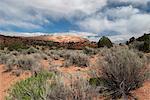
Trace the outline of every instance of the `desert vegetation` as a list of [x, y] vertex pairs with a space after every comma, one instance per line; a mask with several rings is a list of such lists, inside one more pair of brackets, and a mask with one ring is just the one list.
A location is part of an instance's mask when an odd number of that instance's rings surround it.
[[135, 51], [127, 49], [128, 48], [112, 48], [106, 51], [105, 50], [104, 60], [98, 60], [97, 64], [99, 68], [100, 66], [102, 67], [98, 70], [101, 70], [102, 74], [98, 75], [97, 78], [92, 78], [90, 79], [90, 83], [94, 85], [99, 86], [101, 87], [100, 91], [106, 96], [110, 97], [114, 99], [121, 97], [122, 97], [126, 100], [129, 96], [135, 97], [130, 94], [130, 91], [135, 89], [141, 86], [143, 83], [145, 79], [145, 75], [147, 72], [145, 67], [147, 60], [146, 62], [146, 58], [144, 55], [137, 53], [135, 53]]
[[128, 40], [130, 41], [127, 41], [127, 46], [128, 44], [130, 48], [134, 48], [140, 50], [138, 51], [148, 52], [146, 53], [150, 52], [150, 34], [144, 34], [144, 35], [136, 39], [133, 37]]
[[[97, 47], [101, 47], [99, 48], [86, 46], [81, 49], [76, 49], [76, 50], [68, 48], [54, 48], [56, 47], [50, 48], [42, 45], [37, 45], [35, 44], [31, 46], [30, 45], [26, 46], [19, 43], [14, 45], [1, 46], [0, 55], [0, 64], [3, 64], [5, 69], [4, 73], [11, 73], [11, 72], [15, 73], [15, 77], [19, 77], [23, 72], [27, 71], [31, 72], [32, 76], [24, 80], [22, 80], [12, 85], [7, 91], [7, 95], [5, 96], [6, 100], [90, 100], [97, 99], [95, 100], [104, 99], [123, 99], [125, 100], [129, 98], [134, 99], [139, 99], [131, 92], [137, 89], [142, 86], [144, 82], [150, 79], [149, 72], [150, 72], [148, 66], [150, 59], [149, 50], [148, 46], [149, 42], [146, 44], [140, 39], [131, 38], [128, 45], [122, 46], [113, 44], [107, 37], [102, 37], [98, 43], [97, 42]], [[146, 38], [146, 42], [150, 40]], [[44, 63], [47, 62], [47, 65]]]
[[82, 79], [72, 80], [72, 82], [71, 83], [67, 85], [62, 82], [62, 76], [58, 75], [55, 74], [51, 72], [43, 71], [44, 72], [40, 72], [37, 76], [32, 76], [32, 77], [20, 82], [16, 83], [13, 87], [9, 92], [9, 94], [6, 98], [8, 99], [6, 100], [19, 100], [21, 99], [30, 100], [34, 99], [32, 100], [67, 100], [69, 99], [74, 100], [92, 100], [92, 99], [94, 96], [95, 95], [94, 92], [96, 93], [96, 91], [89, 85], [88, 81]]
[[108, 38], [104, 36], [99, 40], [98, 45], [98, 47], [108, 47], [109, 48], [113, 46], [113, 45], [109, 38]]

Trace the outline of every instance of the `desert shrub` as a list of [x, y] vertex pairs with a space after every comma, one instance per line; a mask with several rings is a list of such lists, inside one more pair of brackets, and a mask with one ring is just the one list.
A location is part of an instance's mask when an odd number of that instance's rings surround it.
[[81, 79], [75, 80], [70, 83], [72, 84], [65, 85], [64, 81], [61, 79], [63, 79], [61, 75], [61, 78], [60, 75], [57, 75], [53, 73], [45, 72], [45, 71], [40, 73], [36, 75], [38, 76], [32, 76], [32, 77], [27, 79], [20, 82], [19, 82], [12, 87], [8, 93], [7, 100], [93, 100], [94, 97], [96, 97], [95, 95], [97, 91], [92, 88], [89, 84], [88, 81]]
[[5, 53], [1, 53], [0, 58], [0, 64], [6, 64], [8, 59], [11, 58], [12, 55], [10, 54]]
[[8, 50], [12, 51], [15, 50], [19, 51], [23, 49], [27, 49], [28, 47], [28, 46], [20, 42], [16, 42], [8, 45], [5, 46], [9, 49]]
[[19, 82], [14, 85], [9, 92], [7, 98], [6, 96], [7, 100], [48, 100], [46, 99], [48, 95], [48, 90], [49, 90], [51, 86], [47, 83], [50, 82], [47, 80], [53, 79], [51, 78], [55, 75], [53, 73], [49, 73], [44, 71], [45, 72], [40, 72], [40, 73], [36, 75], [38, 76], [33, 76], [25, 80]]
[[65, 85], [58, 82], [56, 86], [56, 88], [55, 86], [51, 92], [50, 91], [49, 98], [51, 100], [59, 100], [57, 99], [66, 100], [93, 100], [94, 96], [93, 93], [92, 88], [88, 87], [91, 86], [85, 83], [87, 82], [84, 82], [84, 83], [78, 80], [79, 81], [73, 81], [76, 83], [74, 83], [69, 86], [65, 86]]
[[128, 47], [131, 48], [137, 49], [144, 52], [150, 52], [150, 34], [144, 34], [144, 35], [136, 39], [131, 38], [129, 42], [126, 44], [130, 46]]
[[89, 65], [89, 58], [86, 54], [82, 53], [72, 52], [70, 56], [69, 54], [65, 62], [64, 66], [68, 66], [67, 67], [72, 65], [76, 65], [80, 67], [88, 67]]
[[98, 85], [102, 84], [102, 82], [103, 82], [101, 78], [90, 78], [89, 83], [91, 85], [96, 86], [100, 86]]
[[150, 52], [150, 40], [148, 41], [149, 40], [145, 41], [135, 41], [129, 44], [129, 48], [131, 49], [135, 49], [145, 52]]
[[61, 56], [65, 59], [69, 59], [69, 58], [73, 52], [76, 52], [76, 50], [72, 51], [74, 50], [65, 50], [65, 52], [63, 52]]
[[29, 48], [25, 51], [27, 54], [35, 53], [39, 53], [40, 51], [33, 47], [31, 47]]
[[0, 45], [0, 50], [4, 50], [5, 47], [7, 47], [3, 44]]
[[37, 59], [30, 55], [21, 55], [17, 57], [17, 66], [22, 69], [25, 70], [29, 70], [36, 71], [40, 70], [42, 66], [40, 62], [39, 63], [39, 59]]
[[47, 60], [51, 58], [49, 57], [44, 53], [42, 51], [41, 53], [37, 53], [31, 54], [29, 55], [32, 56], [37, 59], [40, 59]]
[[94, 55], [98, 53], [98, 50], [93, 48], [87, 47], [86, 46], [83, 50], [84, 53], [90, 55]]
[[49, 50], [51, 51], [46, 51], [47, 56], [48, 56], [53, 59], [56, 60], [60, 59], [61, 57], [60, 56], [62, 52], [59, 50]]
[[58, 76], [55, 80], [56, 83], [54, 87], [50, 90], [49, 94], [48, 98], [49, 96], [48, 100], [59, 100], [57, 99], [64, 100], [94, 100], [92, 99], [98, 97], [98, 92], [95, 88], [91, 87], [91, 86], [87, 80], [80, 78], [76, 79], [72, 78], [69, 78], [69, 81], [71, 81], [70, 84], [66, 84], [66, 86], [63, 80], [65, 79], [61, 77], [63, 76]]
[[113, 46], [113, 45], [109, 38], [108, 38], [104, 36], [99, 40], [98, 45], [98, 47], [108, 47], [109, 48]]
[[150, 40], [150, 32], [149, 34], [145, 34], [142, 36], [136, 39], [138, 41], [146, 41]]
[[71, 85], [70, 86], [71, 93], [70, 98], [70, 100], [91, 100], [96, 99], [97, 100], [98, 98], [98, 92], [96, 88], [95, 87], [91, 87], [88, 81], [84, 79], [80, 78], [79, 79], [72, 81]]
[[145, 78], [144, 77], [145, 73], [144, 69], [145, 59], [144, 61], [145, 57], [144, 56], [139, 57], [139, 55], [133, 51], [128, 49], [122, 48], [112, 48], [112, 49], [107, 51], [105, 54], [105, 61], [102, 62], [101, 59], [99, 62], [98, 60], [98, 65], [101, 66], [102, 75], [100, 75], [100, 81], [103, 81], [104, 85], [98, 84], [103, 87], [102, 89], [104, 93], [106, 93], [105, 95], [109, 96], [114, 99], [117, 98], [119, 98], [123, 96], [125, 98], [127, 98], [127, 95], [130, 95], [130, 91], [135, 89], [141, 86]]
[[146, 41], [144, 41], [143, 49], [142, 47], [141, 49], [145, 52], [150, 52], [150, 39]]
[[22, 55], [22, 54], [18, 56], [6, 54], [8, 55], [4, 58], [6, 59], [3, 58], [4, 61], [2, 62], [6, 64], [6, 70], [9, 71], [10, 71], [17, 68], [19, 71], [19, 69], [26, 70], [31, 70], [33, 72], [39, 72], [41, 70], [42, 66], [40, 62], [40, 59], [36, 58], [32, 55]]
[[5, 61], [6, 65], [6, 71], [10, 71], [14, 69], [14, 68], [17, 64], [17, 60], [16, 56], [12, 55], [8, 58], [7, 59], [6, 63]]
[[15, 51], [12, 51], [8, 54], [12, 55], [17, 56], [21, 54], [20, 52], [13, 50]]
[[143, 46], [144, 42], [135, 41], [133, 42], [128, 45], [130, 49], [134, 49], [141, 50], [141, 49]]

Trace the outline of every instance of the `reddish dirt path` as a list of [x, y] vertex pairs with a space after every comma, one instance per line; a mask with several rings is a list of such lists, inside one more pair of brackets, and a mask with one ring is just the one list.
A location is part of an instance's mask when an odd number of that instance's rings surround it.
[[31, 73], [27, 72], [25, 72], [18, 77], [17, 78], [14, 74], [13, 76], [11, 72], [3, 72], [5, 71], [4, 66], [5, 65], [0, 65], [0, 100], [4, 100], [5, 97], [8, 89], [10, 88], [12, 84], [16, 83], [17, 81], [25, 79], [31, 76]]

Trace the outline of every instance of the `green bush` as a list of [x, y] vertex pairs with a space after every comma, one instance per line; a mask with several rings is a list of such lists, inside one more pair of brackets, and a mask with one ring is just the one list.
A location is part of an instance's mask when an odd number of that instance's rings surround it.
[[145, 34], [142, 36], [136, 39], [138, 41], [149, 41], [150, 39], [150, 32], [149, 34]]
[[131, 38], [129, 42], [127, 42], [127, 46], [128, 44], [130, 48], [132, 48], [137, 49], [144, 52], [148, 52], [146, 53], [150, 52], [150, 34], [144, 34], [144, 35], [140, 37], [135, 40], [134, 38]]
[[107, 48], [113, 47], [113, 45], [109, 38], [108, 38], [104, 36], [99, 40], [98, 45], [98, 47], [109, 47]]
[[144, 43], [143, 48], [140, 49], [143, 49], [143, 51], [148, 53], [149, 51], [150, 53], [150, 40], [146, 40], [148, 41], [144, 41]]
[[103, 82], [101, 78], [90, 78], [89, 83], [90, 85], [99, 86], [101, 84], [102, 86], [102, 82]]
[[44, 71], [45, 72], [42, 72], [38, 74], [36, 75], [38, 76], [32, 76], [32, 77], [25, 80], [19, 82], [14, 85], [9, 92], [6, 100], [46, 100], [46, 99], [48, 96], [48, 90], [53, 86], [48, 84], [48, 80], [53, 79], [51, 78], [55, 76], [54, 75], [53, 73], [49, 73]]
[[14, 50], [19, 51], [23, 49], [27, 49], [29, 47], [23, 43], [19, 42], [17, 42], [3, 46], [8, 48], [8, 50], [13, 51]]
[[109, 96], [114, 99], [122, 97], [125, 98], [127, 98], [127, 95], [130, 95], [130, 91], [135, 89], [139, 87], [143, 84], [145, 77], [144, 78], [145, 73], [144, 68], [145, 60], [145, 56], [140, 56], [136, 53], [134, 51], [123, 48], [112, 48], [112, 49], [105, 52], [104, 59], [105, 59], [102, 63], [101, 58], [98, 62], [98, 65], [101, 66], [101, 69], [100, 69], [102, 73], [101, 77], [96, 79], [96, 80], [92, 81], [95, 82], [97, 84], [97, 79], [99, 79], [99, 81], [104, 81], [102, 82], [106, 84], [98, 84], [103, 87], [102, 89], [104, 93], [106, 93], [105, 95]]

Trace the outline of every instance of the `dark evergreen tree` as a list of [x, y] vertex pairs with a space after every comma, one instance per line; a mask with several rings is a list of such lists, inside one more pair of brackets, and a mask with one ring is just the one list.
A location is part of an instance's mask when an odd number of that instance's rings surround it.
[[98, 43], [98, 47], [108, 47], [109, 48], [113, 46], [113, 44], [108, 37], [103, 36], [99, 41]]

